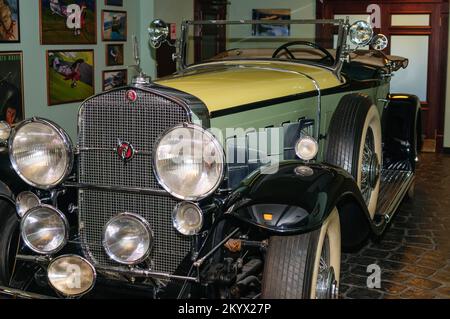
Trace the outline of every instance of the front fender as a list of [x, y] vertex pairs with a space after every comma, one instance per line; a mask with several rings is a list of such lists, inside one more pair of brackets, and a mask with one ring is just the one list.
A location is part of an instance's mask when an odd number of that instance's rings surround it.
[[[225, 204], [228, 214], [237, 220], [277, 235], [296, 235], [312, 231], [320, 227], [335, 207], [341, 206], [343, 202], [351, 201], [359, 207], [359, 220], [363, 220], [364, 227], [370, 229], [370, 217], [359, 190], [352, 176], [342, 169], [326, 164], [306, 164], [296, 161], [282, 162], [275, 174], [265, 175], [260, 170], [253, 173], [242, 182], [240, 187], [231, 194]], [[340, 211], [341, 223], [345, 212]]]

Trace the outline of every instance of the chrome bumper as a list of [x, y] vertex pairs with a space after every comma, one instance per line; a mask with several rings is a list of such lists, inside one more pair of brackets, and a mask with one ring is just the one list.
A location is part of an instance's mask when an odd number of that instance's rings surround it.
[[48, 296], [37, 294], [27, 292], [14, 289], [1, 286], [0, 287], [0, 299], [4, 298], [9, 299], [56, 299], [56, 298]]

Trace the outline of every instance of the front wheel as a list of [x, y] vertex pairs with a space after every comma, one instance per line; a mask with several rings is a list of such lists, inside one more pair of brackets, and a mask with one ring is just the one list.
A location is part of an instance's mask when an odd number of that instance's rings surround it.
[[271, 237], [265, 263], [262, 286], [262, 298], [271, 299], [334, 299], [338, 297], [338, 291], [340, 276], [341, 242], [340, 225], [338, 212], [335, 208], [319, 230], [309, 233], [296, 236], [278, 237]]

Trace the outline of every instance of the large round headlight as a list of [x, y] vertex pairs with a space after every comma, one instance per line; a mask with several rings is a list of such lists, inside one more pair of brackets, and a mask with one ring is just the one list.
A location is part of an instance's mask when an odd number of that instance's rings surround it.
[[211, 133], [196, 125], [190, 124], [185, 124], [169, 129], [156, 144], [154, 156], [154, 170], [159, 182], [167, 191], [177, 198], [189, 201], [196, 201], [204, 198], [210, 195], [219, 187], [224, 175], [224, 152], [222, 147], [218, 141]]
[[373, 37], [374, 32], [371, 26], [368, 22], [362, 20], [354, 23], [350, 28], [349, 33], [350, 37], [350, 41], [355, 45], [360, 46], [364, 46], [370, 43]]
[[145, 219], [138, 215], [130, 213], [122, 213], [109, 220], [105, 227], [103, 235], [103, 246], [108, 256], [113, 260], [121, 264], [132, 265], [140, 263], [147, 258], [150, 253], [153, 242], [153, 235], [149, 224]]
[[26, 213], [21, 222], [21, 236], [27, 246], [36, 253], [48, 255], [56, 253], [64, 247], [67, 242], [68, 236], [68, 223], [65, 215], [53, 207], [46, 205], [42, 205], [31, 209]]
[[55, 124], [49, 121], [41, 119], [32, 119], [21, 123], [14, 131], [11, 137], [10, 150], [10, 159], [13, 166], [20, 177], [27, 183], [32, 186], [43, 189], [48, 189], [54, 187], [63, 182], [71, 171], [73, 161], [72, 144], [67, 134]]
[[61, 256], [53, 260], [49, 265], [47, 272], [49, 283], [56, 291], [65, 296], [70, 297], [76, 297], [81, 296], [89, 292], [94, 286], [96, 279], [96, 272], [94, 267], [85, 259], [75, 255], [68, 255], [64, 256]]

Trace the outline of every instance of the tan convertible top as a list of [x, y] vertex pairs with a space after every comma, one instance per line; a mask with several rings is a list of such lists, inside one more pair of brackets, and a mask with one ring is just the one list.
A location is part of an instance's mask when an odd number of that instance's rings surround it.
[[[408, 64], [408, 59], [400, 56], [386, 55], [383, 52], [371, 50], [358, 50], [350, 53], [351, 61], [363, 64], [370, 66], [383, 68], [391, 66], [394, 72], [401, 68], [406, 68]], [[271, 58], [274, 51], [273, 49], [233, 49], [222, 53], [221, 53], [211, 60], [222, 60], [244, 58], [250, 58], [254, 59], [263, 58]], [[319, 60], [325, 57], [324, 53], [317, 49], [305, 48], [300, 49], [289, 49], [297, 59], [310, 60]], [[289, 59], [289, 57], [285, 51], [283, 51], [276, 57], [283, 59]], [[336, 57], [336, 50], [332, 49], [328, 49], [328, 52], [334, 57]]]

